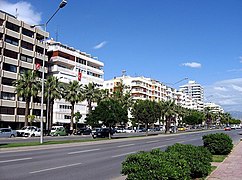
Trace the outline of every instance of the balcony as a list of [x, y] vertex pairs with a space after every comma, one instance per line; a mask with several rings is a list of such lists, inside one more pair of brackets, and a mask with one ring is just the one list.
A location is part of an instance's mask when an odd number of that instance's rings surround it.
[[60, 72], [66, 74], [72, 75], [73, 76], [77, 76], [77, 72], [73, 71], [73, 70], [61, 67], [57, 65], [55, 65], [51, 67], [51, 72]]
[[20, 53], [24, 54], [28, 56], [33, 57], [34, 56], [34, 52], [30, 50], [24, 48], [20, 48]]
[[14, 93], [15, 91], [15, 87], [14, 86], [2, 85], [1, 90], [1, 91]]
[[94, 73], [102, 75], [104, 74], [104, 71], [99, 69], [88, 66], [85, 66], [88, 68], [86, 69]]
[[34, 44], [44, 49], [45, 48], [45, 44], [44, 41], [41, 41], [36, 39]]
[[4, 45], [6, 49], [16, 52], [19, 52], [19, 46], [16, 46], [5, 42], [4, 44], [6, 45]]
[[9, 29], [5, 28], [5, 34], [15, 38], [18, 39], [20, 39], [20, 33], [14, 31]]
[[2, 75], [0, 76], [13, 79], [17, 79], [17, 73], [12, 72], [4, 70], [2, 70]]
[[6, 57], [3, 57], [3, 62], [17, 66], [18, 66], [18, 60], [8, 57], [4, 56]]
[[35, 52], [35, 57], [41, 60], [43, 60], [47, 61], [48, 57], [47, 56], [43, 56], [45, 55], [37, 52]]
[[34, 44], [34, 39], [25, 35], [20, 35], [22, 36], [22, 40], [23, 40], [29, 43]]
[[58, 56], [59, 57], [52, 57], [50, 60], [50, 62], [58, 63], [59, 61], [61, 64], [65, 64], [69, 66], [73, 66], [73, 68], [76, 64], [76, 62], [68, 59], [63, 58]]

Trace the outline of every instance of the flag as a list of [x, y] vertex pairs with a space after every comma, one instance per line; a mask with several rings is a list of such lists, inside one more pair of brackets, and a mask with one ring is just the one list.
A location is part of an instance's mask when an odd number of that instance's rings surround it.
[[78, 72], [78, 81], [81, 81], [82, 75], [82, 73], [80, 72]]

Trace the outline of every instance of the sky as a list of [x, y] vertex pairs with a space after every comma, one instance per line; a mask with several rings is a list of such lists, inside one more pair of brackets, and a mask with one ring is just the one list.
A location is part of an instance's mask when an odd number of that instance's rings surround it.
[[[62, 43], [88, 53], [104, 62], [104, 78], [106, 81], [122, 74], [122, 70], [126, 70], [126, 74], [132, 76], [142, 76], [152, 78], [177, 88], [188, 82], [180, 80], [187, 78], [195, 81], [204, 87], [205, 102], [213, 102], [219, 104], [227, 111], [242, 111], [242, 0], [68, 0], [68, 4], [56, 14], [54, 18], [48, 23], [47, 30], [52, 38]], [[20, 19], [30, 24], [39, 24], [44, 23], [48, 20], [58, 7], [61, 0], [0, 0], [0, 9], [15, 15]]]

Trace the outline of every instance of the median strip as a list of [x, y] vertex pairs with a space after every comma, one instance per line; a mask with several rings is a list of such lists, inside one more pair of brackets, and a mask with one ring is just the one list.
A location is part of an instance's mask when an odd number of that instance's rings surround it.
[[91, 149], [89, 150], [85, 150], [72, 152], [68, 153], [69, 155], [74, 154], [83, 153], [87, 152], [91, 152], [101, 150], [99, 149]]
[[52, 168], [44, 169], [36, 171], [28, 172], [31, 174], [39, 173], [42, 172], [54, 170], [68, 167], [76, 166], [81, 164], [83, 163], [74, 163], [76, 164], [71, 164], [63, 166], [54, 167]]
[[0, 163], [4, 163], [11, 162], [21, 161], [33, 159], [34, 158], [23, 158], [19, 159], [15, 159], [9, 160], [0, 161]]

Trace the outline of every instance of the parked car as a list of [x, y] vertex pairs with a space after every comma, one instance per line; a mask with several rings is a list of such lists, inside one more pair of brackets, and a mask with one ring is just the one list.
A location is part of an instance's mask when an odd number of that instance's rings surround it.
[[66, 136], [67, 135], [66, 130], [63, 126], [52, 126], [52, 128], [50, 134], [52, 136]]
[[20, 130], [16, 130], [17, 134], [17, 136], [24, 136], [22, 137], [27, 136], [40, 136], [40, 131], [38, 127], [34, 126], [25, 126], [21, 129]]
[[93, 131], [89, 128], [81, 128], [77, 130], [76, 133], [78, 135], [90, 135], [92, 132]]
[[185, 127], [179, 126], [177, 128], [178, 131], [185, 131], [187, 129]]
[[231, 131], [231, 127], [229, 126], [227, 126], [223, 129], [226, 131]]
[[15, 137], [17, 136], [17, 132], [16, 131], [11, 129], [12, 128], [0, 128], [0, 138], [5, 137], [10, 137], [8, 138]]
[[102, 138], [109, 137], [109, 131], [112, 136], [114, 133], [114, 132], [112, 129], [111, 132], [109, 128], [103, 128], [96, 131], [97, 132], [92, 133], [92, 137], [94, 138], [98, 138], [98, 137]]

